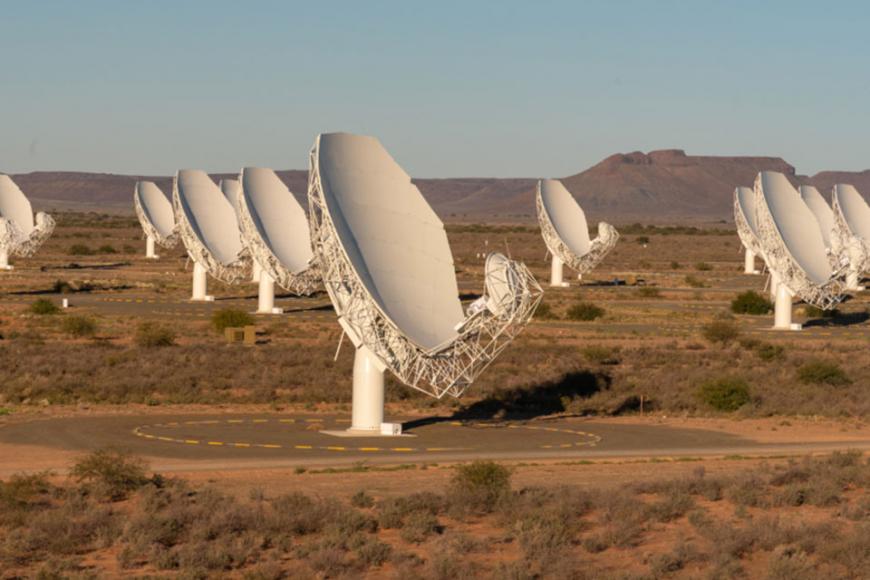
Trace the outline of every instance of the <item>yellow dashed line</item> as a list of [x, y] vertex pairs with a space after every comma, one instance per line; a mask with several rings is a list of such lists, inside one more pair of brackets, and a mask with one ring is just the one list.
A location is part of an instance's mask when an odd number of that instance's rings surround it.
[[381, 448], [377, 447], [362, 447], [358, 448], [359, 451], [368, 452], [372, 452], [381, 451]]
[[208, 445], [215, 446], [223, 446], [224, 444], [223, 442], [217, 441], [210, 441], [209, 440]]
[[313, 449], [313, 446], [309, 445], [294, 445], [294, 448], [297, 449], [304, 449], [308, 450]]
[[200, 441], [196, 440], [184, 440], [185, 443], [194, 445], [198, 445]]
[[243, 448], [247, 448], [251, 447], [251, 445], [246, 443], [234, 443], [232, 444], [234, 447]]
[[344, 447], [338, 446], [327, 446], [326, 448], [327, 450], [336, 451], [344, 451], [348, 450]]

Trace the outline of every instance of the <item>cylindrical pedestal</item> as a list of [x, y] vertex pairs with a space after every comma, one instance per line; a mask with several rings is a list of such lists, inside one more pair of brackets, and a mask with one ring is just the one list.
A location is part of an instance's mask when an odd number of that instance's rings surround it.
[[564, 287], [568, 285], [563, 280], [563, 263], [561, 259], [554, 255], [553, 254], [551, 264], [551, 281], [550, 285], [553, 287]]
[[194, 262], [192, 290], [192, 296], [191, 300], [198, 301], [207, 301], [210, 297], [207, 296], [207, 272], [204, 266], [197, 262]]
[[0, 270], [11, 270], [14, 268], [8, 264], [8, 251], [5, 247], [0, 249]]
[[155, 252], [155, 241], [153, 237], [147, 235], [146, 240], [146, 258], [155, 259], [159, 257]]
[[253, 260], [252, 275], [252, 282], [259, 283], [261, 279], [261, 275], [262, 269], [258, 262], [255, 260]]
[[259, 277], [258, 309], [256, 313], [265, 314], [279, 314], [283, 311], [274, 307], [274, 281], [269, 274], [261, 270]]
[[376, 434], [380, 434], [381, 424], [384, 418], [384, 373], [380, 369], [375, 357], [366, 347], [362, 346], [357, 349], [355, 354], [353, 376], [352, 420], [351, 431], [370, 431]]
[[756, 274], [755, 265], [755, 255], [753, 251], [747, 248], [745, 250], [745, 261], [744, 274]]
[[772, 302], [777, 299], [777, 294], [779, 283], [779, 279], [777, 274], [771, 270], [769, 277], [769, 289]]
[[774, 322], [774, 329], [779, 330], [799, 330], [799, 326], [792, 324], [792, 293], [783, 283], [778, 283], [775, 305]]

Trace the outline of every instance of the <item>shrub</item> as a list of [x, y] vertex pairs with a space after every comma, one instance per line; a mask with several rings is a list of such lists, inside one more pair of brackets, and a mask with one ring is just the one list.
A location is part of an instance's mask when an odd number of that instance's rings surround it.
[[743, 379], [735, 377], [724, 377], [722, 378], [708, 380], [699, 387], [697, 395], [702, 402], [719, 411], [731, 412], [735, 411], [750, 401], [750, 392], [748, 384]]
[[140, 324], [137, 328], [134, 340], [138, 346], [148, 348], [172, 346], [175, 345], [176, 334], [172, 329], [159, 323], [152, 321], [147, 321]]
[[714, 268], [711, 265], [705, 262], [699, 262], [695, 264], [695, 269], [699, 271], [710, 271]]
[[658, 288], [644, 286], [644, 287], [639, 288], [637, 292], [639, 297], [646, 298], [658, 298], [661, 296], [660, 292]]
[[614, 349], [607, 347], [595, 345], [590, 345], [582, 349], [582, 353], [589, 362], [599, 364], [607, 364], [612, 365], [620, 362]]
[[712, 343], [719, 343], [724, 345], [730, 343], [739, 337], [740, 332], [739, 328], [735, 322], [728, 318], [721, 317], [713, 320], [702, 328], [702, 333], [705, 339]]
[[838, 309], [833, 309], [825, 310], [816, 306], [808, 304], [804, 306], [804, 311], [805, 315], [809, 318], [834, 318], [838, 317], [840, 313]]
[[489, 512], [510, 493], [510, 480], [511, 474], [509, 469], [494, 462], [488, 461], [475, 461], [469, 464], [459, 466], [451, 484], [451, 501], [460, 506], [476, 508], [485, 512]]
[[761, 315], [767, 314], [773, 310], [773, 304], [764, 296], [754, 291], [750, 290], [738, 295], [731, 303], [731, 312], [738, 314]]
[[758, 357], [767, 362], [780, 359], [782, 358], [785, 350], [783, 346], [769, 343], [762, 343], [755, 351]]
[[835, 363], [826, 361], [814, 360], [806, 363], [798, 369], [798, 377], [801, 382], [805, 384], [815, 384], [820, 385], [841, 386], [850, 384], [852, 381], [841, 367]]
[[588, 302], [578, 302], [569, 308], [566, 314], [567, 318], [571, 320], [591, 321], [604, 316], [605, 312], [603, 308], [599, 307], [592, 303]]
[[254, 324], [254, 317], [246, 311], [229, 308], [219, 310], [213, 313], [211, 320], [214, 327], [221, 334], [226, 328], [235, 327], [242, 327]]
[[92, 485], [112, 499], [122, 499], [130, 492], [145, 485], [149, 480], [146, 476], [146, 464], [141, 460], [120, 449], [110, 447], [97, 450], [79, 459], [70, 470], [70, 475], [81, 483]]
[[676, 261], [672, 261], [670, 264], [670, 268], [673, 270], [677, 270], [682, 268], [681, 264], [680, 263]]
[[351, 505], [358, 508], [371, 508], [374, 504], [374, 499], [363, 490], [359, 490], [358, 492], [354, 494], [351, 498]]
[[80, 256], [90, 256], [94, 254], [94, 251], [88, 246], [84, 244], [74, 244], [69, 248], [68, 253], [69, 255]]
[[648, 236], [638, 236], [636, 239], [636, 243], [643, 245], [646, 245], [650, 243], [650, 240]]
[[696, 277], [692, 275], [688, 275], [684, 277], [684, 281], [689, 287], [694, 288], [706, 288], [707, 284], [703, 281]]
[[89, 317], [78, 315], [72, 315], [65, 318], [62, 323], [62, 328], [64, 332], [73, 337], [90, 337], [96, 334], [97, 326], [96, 321]]
[[32, 314], [41, 315], [52, 315], [60, 312], [60, 308], [53, 302], [44, 298], [38, 299], [30, 305], [29, 310]]
[[534, 314], [536, 318], [544, 320], [549, 320], [558, 319], [558, 315], [553, 311], [549, 304], [545, 302], [541, 302], [538, 306]]
[[100, 246], [97, 251], [98, 253], [105, 254], [116, 254], [118, 253], [116, 249], [111, 245], [107, 244]]

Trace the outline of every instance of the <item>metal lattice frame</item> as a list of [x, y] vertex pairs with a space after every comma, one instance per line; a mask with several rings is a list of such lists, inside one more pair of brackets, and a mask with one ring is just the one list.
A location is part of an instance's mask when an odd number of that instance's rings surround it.
[[738, 235], [744, 247], [752, 252], [766, 261], [763, 247], [750, 226], [739, 201], [737, 190], [735, 190], [734, 197], [734, 219]]
[[598, 222], [598, 236], [591, 241], [590, 251], [579, 257], [566, 245], [558, 234], [544, 206], [539, 187], [536, 196], [536, 210], [542, 235], [549, 252], [558, 258], [570, 268], [582, 275], [594, 269], [613, 248], [619, 239], [619, 234], [613, 226], [604, 222]]
[[796, 261], [786, 246], [781, 236], [761, 190], [761, 178], [760, 173], [754, 184], [755, 202], [759, 241], [764, 249], [763, 255], [768, 266], [779, 278], [779, 283], [784, 285], [797, 296], [806, 302], [826, 310], [831, 309], [843, 299], [846, 288], [843, 279], [845, 268], [836, 269], [828, 280], [823, 285], [818, 285], [809, 278], [804, 270]]
[[52, 234], [55, 228], [56, 224], [55, 220], [49, 215], [43, 212], [36, 213], [36, 223], [35, 227], [27, 237], [18, 228], [19, 239], [11, 248], [10, 254], [19, 257], [30, 257], [37, 251]]
[[530, 320], [543, 295], [541, 287], [523, 264], [513, 261], [489, 283], [506, 284], [512, 291], [495, 307], [484, 305], [488, 297], [486, 290], [478, 307], [470, 308], [467, 317], [457, 329], [459, 336], [433, 349], [424, 349], [409, 339], [377, 305], [360, 279], [341, 243], [325, 204], [318, 162], [319, 139], [311, 151], [308, 196], [312, 246], [321, 268], [324, 285], [333, 303], [343, 328], [356, 346], [365, 345], [402, 383], [438, 399], [446, 395], [459, 397], [476, 378], [523, 329]]
[[243, 249], [235, 261], [230, 264], [224, 264], [216, 259], [195, 233], [182, 207], [176, 179], [173, 185], [173, 206], [177, 224], [178, 233], [184, 245], [191, 260], [204, 266], [210, 275], [229, 284], [234, 284], [250, 277], [251, 263], [246, 249]]
[[248, 249], [252, 257], [279, 286], [296, 294], [308, 296], [320, 289], [321, 283], [321, 275], [313, 257], [309, 262], [307, 268], [299, 272], [292, 272], [284, 266], [261, 237], [253, 221], [246, 196], [240, 192], [238, 208], [238, 220], [243, 243]]
[[834, 228], [832, 234], [832, 253], [837, 256], [840, 264], [850, 263], [853, 258], [857, 263], [854, 265], [858, 272], [865, 272], [870, 271], [870, 241], [854, 234], [849, 227], [836, 195], [834, 195], [832, 201], [832, 209], [834, 217]]
[[175, 247], [179, 240], [179, 227], [177, 221], [172, 231], [168, 236], [162, 236], [147, 217], [139, 199], [139, 195], [134, 195], [134, 207], [138, 219], [146, 237], [151, 237], [160, 246], [167, 249]]

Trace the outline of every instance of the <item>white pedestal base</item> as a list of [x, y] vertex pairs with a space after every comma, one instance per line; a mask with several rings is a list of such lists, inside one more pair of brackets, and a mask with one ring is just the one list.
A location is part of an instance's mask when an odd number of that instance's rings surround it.
[[0, 270], [13, 270], [13, 266], [8, 263], [8, 250], [4, 249], [0, 249]]
[[262, 268], [256, 260], [253, 260], [252, 271], [252, 282], [256, 283], [260, 283]]
[[283, 314], [283, 309], [274, 307], [274, 281], [269, 274], [261, 270], [259, 277], [259, 284], [258, 305], [257, 314]]
[[206, 294], [207, 290], [207, 273], [205, 267], [194, 261], [192, 292], [191, 301], [213, 301], [214, 297]]
[[159, 257], [155, 252], [155, 241], [153, 237], [147, 235], [146, 242], [146, 258], [151, 259], [158, 259]]
[[769, 278], [769, 286], [770, 296], [771, 300], [775, 302], [777, 298], [777, 291], [779, 283], [778, 275], [772, 271], [770, 271]]
[[760, 274], [760, 271], [755, 269], [755, 254], [751, 250], [747, 249], [745, 251], [744, 274], [753, 275]]
[[780, 283], [778, 285], [775, 303], [774, 324], [773, 330], [785, 330], [796, 331], [802, 329], [802, 324], [792, 323], [792, 293], [785, 285]]
[[568, 287], [569, 285], [567, 282], [563, 281], [563, 263], [560, 258], [554, 255], [551, 262], [551, 276], [550, 287]]

